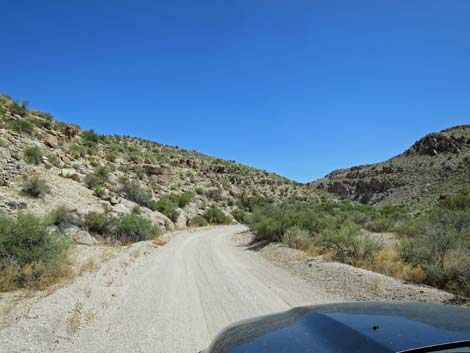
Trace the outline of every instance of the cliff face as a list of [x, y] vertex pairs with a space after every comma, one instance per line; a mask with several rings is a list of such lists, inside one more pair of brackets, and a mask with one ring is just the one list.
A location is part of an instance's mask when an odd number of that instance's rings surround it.
[[426, 208], [439, 199], [466, 189], [470, 188], [470, 125], [463, 125], [447, 129], [437, 133], [432, 133], [415, 142], [410, 148], [403, 153], [388, 160], [380, 163], [358, 166], [346, 169], [337, 170], [320, 179], [308, 184], [311, 186], [370, 205], [384, 205], [388, 204], [418, 208]]

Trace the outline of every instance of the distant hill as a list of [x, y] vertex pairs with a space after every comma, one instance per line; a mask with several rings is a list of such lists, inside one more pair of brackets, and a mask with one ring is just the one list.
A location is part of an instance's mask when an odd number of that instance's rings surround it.
[[395, 205], [421, 209], [429, 207], [438, 200], [461, 191], [470, 190], [470, 125], [460, 125], [435, 133], [429, 134], [419, 140], [412, 146], [401, 154], [381, 163], [357, 166], [350, 168], [336, 170], [321, 179], [309, 183], [310, 186], [349, 198], [370, 205]]
[[[48, 113], [29, 110], [26, 103], [21, 104], [6, 95], [0, 95], [0, 213], [13, 214], [20, 210], [41, 214], [46, 214], [55, 208], [64, 206], [82, 217], [89, 212], [106, 211], [116, 215], [125, 214], [138, 204], [146, 216], [165, 229], [180, 228], [205, 222], [200, 217], [215, 207], [229, 217], [239, 207], [246, 208], [252, 198], [316, 200], [320, 198], [317, 192], [307, 186], [266, 171], [187, 150], [133, 137], [99, 135], [92, 130], [84, 131], [78, 126], [57, 121]], [[24, 192], [24, 182], [32, 176], [38, 177], [46, 182], [50, 191], [39, 197], [32, 197]]]

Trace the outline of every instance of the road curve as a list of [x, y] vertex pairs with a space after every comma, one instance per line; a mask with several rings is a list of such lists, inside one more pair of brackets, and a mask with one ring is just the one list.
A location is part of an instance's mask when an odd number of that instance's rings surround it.
[[73, 336], [65, 344], [54, 347], [54, 351], [80, 352], [145, 352], [178, 353], [198, 352], [206, 347], [215, 335], [228, 324], [250, 317], [286, 310], [295, 306], [331, 302], [335, 299], [268, 262], [254, 252], [239, 245], [233, 239], [233, 235], [244, 230], [244, 226], [225, 226], [189, 232], [180, 232], [166, 245], [152, 252], [129, 269], [112, 305]]

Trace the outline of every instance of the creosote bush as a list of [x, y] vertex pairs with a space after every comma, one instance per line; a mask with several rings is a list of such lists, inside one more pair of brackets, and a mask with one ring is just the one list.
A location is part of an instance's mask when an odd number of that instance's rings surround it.
[[94, 171], [93, 173], [87, 175], [85, 179], [86, 184], [90, 189], [94, 189], [105, 184], [107, 181], [109, 177], [109, 172], [106, 167], [102, 166], [97, 166]]
[[49, 186], [48, 185], [46, 181], [42, 179], [37, 176], [31, 176], [23, 182], [22, 189], [23, 192], [31, 196], [36, 198], [41, 197], [50, 192]]
[[134, 181], [124, 181], [124, 182], [121, 188], [121, 192], [123, 193], [125, 198], [138, 204], [144, 207], [151, 208], [152, 194], [142, 188], [138, 182]]
[[203, 216], [207, 221], [210, 224], [231, 224], [232, 222], [230, 217], [223, 213], [223, 211], [218, 208], [214, 207], [213, 207], [206, 210]]
[[29, 147], [24, 150], [23, 155], [25, 161], [30, 164], [39, 165], [41, 162], [43, 156], [43, 152], [42, 149], [37, 146], [31, 146], [33, 147]]
[[77, 223], [77, 219], [76, 215], [73, 211], [69, 209], [64, 206], [60, 206], [52, 210], [51, 210], [45, 218], [45, 222], [49, 225], [55, 225], [61, 229], [73, 224]]
[[21, 288], [42, 288], [53, 283], [69, 273], [69, 267], [66, 256], [70, 241], [66, 237], [48, 232], [46, 222], [39, 218], [30, 214], [18, 214], [15, 219], [0, 214], [0, 291], [6, 291]]
[[155, 225], [148, 219], [142, 216], [137, 210], [133, 210], [132, 212], [118, 217], [112, 215], [108, 212], [91, 212], [86, 215], [83, 222], [83, 225], [89, 232], [98, 234], [112, 241], [117, 241], [123, 243], [128, 243], [154, 239], [160, 235], [160, 231], [159, 227]]
[[197, 227], [201, 227], [206, 226], [208, 225], [208, 221], [204, 217], [200, 215], [197, 215], [193, 217], [190, 222], [190, 226]]
[[179, 213], [177, 209], [177, 205], [171, 196], [164, 196], [158, 200], [151, 203], [151, 209], [155, 211], [157, 211], [163, 214], [167, 217], [174, 222], [178, 219], [179, 215]]

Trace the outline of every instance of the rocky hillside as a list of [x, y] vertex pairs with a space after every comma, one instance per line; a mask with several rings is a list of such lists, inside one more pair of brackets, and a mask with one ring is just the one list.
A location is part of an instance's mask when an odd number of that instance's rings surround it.
[[419, 140], [411, 147], [403, 153], [384, 162], [337, 170], [329, 174], [325, 178], [314, 181], [308, 185], [370, 205], [395, 205], [421, 209], [430, 206], [438, 200], [461, 191], [470, 189], [470, 125], [463, 125], [447, 129], [437, 133], [432, 133]]
[[162, 228], [169, 229], [206, 224], [201, 216], [206, 215], [206, 220], [217, 222], [224, 215], [223, 221], [232, 219], [231, 213], [239, 207], [246, 207], [251, 197], [310, 199], [317, 199], [318, 193], [310, 188], [274, 174], [245, 166], [235, 162], [210, 157], [199, 153], [136, 138], [98, 135], [93, 130], [84, 131], [78, 126], [55, 121], [49, 113], [28, 110], [26, 103], [19, 104], [7, 96], [0, 96], [0, 212], [14, 214], [23, 209], [42, 216], [60, 206], [82, 217], [91, 212], [107, 212], [114, 215], [127, 213], [137, 206], [141, 208], [140, 212]]

